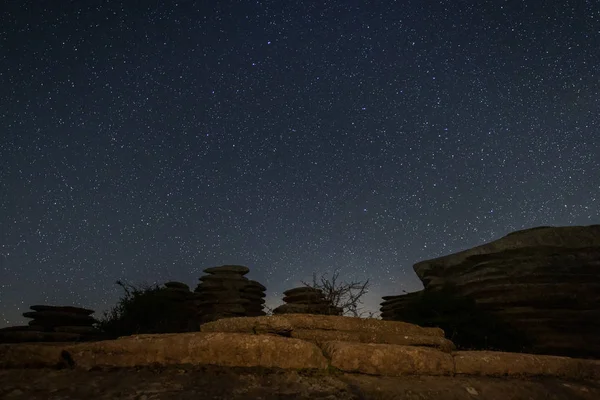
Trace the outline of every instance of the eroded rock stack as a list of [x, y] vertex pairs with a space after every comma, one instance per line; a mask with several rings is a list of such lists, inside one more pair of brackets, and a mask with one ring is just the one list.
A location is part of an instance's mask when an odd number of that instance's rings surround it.
[[239, 265], [222, 265], [224, 266], [207, 268], [203, 271], [208, 274], [200, 278], [201, 283], [196, 288], [196, 301], [201, 323], [208, 322], [223, 318], [245, 316], [256, 316], [265, 315], [263, 308], [265, 287], [254, 281], [249, 280], [244, 276], [250, 271], [247, 267]]
[[263, 316], [267, 314], [264, 312], [264, 308], [266, 293], [265, 295], [266, 287], [258, 282], [253, 280], [249, 280], [247, 286], [241, 289], [242, 295], [241, 293], [241, 297], [249, 301], [245, 306], [246, 312], [246, 316], [250, 316], [252, 317], [259, 316]]
[[100, 333], [93, 325], [98, 322], [91, 315], [95, 311], [79, 307], [65, 306], [34, 305], [29, 308], [33, 311], [23, 313], [23, 316], [32, 319], [27, 326], [17, 326], [6, 328], [0, 330], [0, 342], [22, 342], [45, 341], [53, 342], [95, 340], [100, 338]]
[[273, 314], [308, 314], [331, 315], [342, 315], [342, 310], [338, 307], [334, 307], [325, 297], [322, 291], [318, 289], [306, 286], [292, 289], [285, 291], [283, 300], [285, 304], [279, 306], [273, 310]]
[[[514, 232], [498, 240], [461, 252], [415, 264], [414, 269], [427, 290], [435, 290], [451, 284], [462, 295], [472, 297], [480, 307], [527, 334], [533, 340], [533, 351], [543, 354], [549, 354], [600, 358], [600, 272], [600, 225], [586, 226], [554, 227], [541, 227]], [[382, 306], [382, 313], [385, 309], [384, 319], [393, 319], [394, 308], [399, 311], [406, 306], [408, 298], [404, 295], [386, 299]]]
[[415, 292], [402, 295], [392, 296], [383, 296], [382, 299], [384, 300], [381, 304], [381, 318], [384, 320], [396, 320], [400, 319], [401, 312], [411, 305], [411, 303], [421, 292]]
[[169, 303], [166, 308], [174, 311], [170, 314], [167, 330], [169, 332], [183, 332], [198, 331], [200, 326], [200, 321], [198, 321], [198, 315], [196, 301], [196, 293], [192, 292], [187, 284], [180, 282], [171, 281], [164, 284], [164, 288], [157, 292], [163, 301]]

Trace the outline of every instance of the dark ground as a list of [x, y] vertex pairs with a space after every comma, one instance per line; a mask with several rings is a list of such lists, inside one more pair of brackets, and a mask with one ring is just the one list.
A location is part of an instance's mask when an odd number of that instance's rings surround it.
[[122, 399], [141, 400], [164, 399], [260, 399], [264, 400], [375, 399], [387, 400], [396, 399], [442, 400], [446, 399], [535, 400], [539, 399], [560, 400], [571, 400], [575, 399], [600, 400], [600, 382], [570, 382], [553, 379], [531, 379], [523, 380], [480, 377], [450, 377], [410, 376], [398, 378], [390, 378], [337, 373], [310, 372], [212, 367], [181, 367], [157, 368], [108, 369], [86, 371], [76, 370], [29, 369], [0, 370], [0, 399], [56, 399]]

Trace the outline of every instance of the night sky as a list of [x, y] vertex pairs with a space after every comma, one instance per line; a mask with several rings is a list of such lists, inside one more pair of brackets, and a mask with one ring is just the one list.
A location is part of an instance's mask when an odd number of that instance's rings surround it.
[[307, 1], [6, 1], [0, 7], [0, 326], [24, 324], [21, 314], [32, 304], [75, 305], [95, 309], [98, 317], [123, 295], [115, 280], [147, 285], [176, 279], [194, 287], [204, 268], [230, 263], [250, 266], [250, 277], [267, 286], [268, 305], [280, 305], [282, 292], [319, 273], [340, 270], [341, 278], [373, 282], [364, 310], [377, 311], [381, 296], [421, 289], [412, 264], [479, 245], [516, 230], [544, 225], [588, 225], [600, 222], [600, 3], [596, 1]]

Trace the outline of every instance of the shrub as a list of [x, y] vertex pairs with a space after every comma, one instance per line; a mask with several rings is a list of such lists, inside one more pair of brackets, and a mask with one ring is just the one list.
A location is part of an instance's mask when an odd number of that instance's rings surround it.
[[[339, 271], [335, 271], [329, 279], [326, 273], [317, 278], [317, 273], [313, 273], [312, 283], [302, 282], [305, 286], [321, 290], [326, 300], [335, 308], [340, 309], [343, 315], [349, 315], [355, 317], [363, 317], [366, 312], [361, 312], [362, 297], [368, 292], [369, 286], [369, 279], [363, 282], [359, 281], [343, 282], [339, 280]], [[368, 317], [372, 317], [374, 313], [368, 313]]]
[[117, 280], [116, 284], [122, 287], [125, 292], [115, 307], [104, 313], [103, 318], [99, 321], [98, 328], [110, 337], [114, 337], [138, 334], [181, 332], [190, 331], [190, 322], [194, 316], [192, 311], [183, 307], [178, 302], [172, 301], [164, 294], [166, 289], [156, 286], [137, 287]]

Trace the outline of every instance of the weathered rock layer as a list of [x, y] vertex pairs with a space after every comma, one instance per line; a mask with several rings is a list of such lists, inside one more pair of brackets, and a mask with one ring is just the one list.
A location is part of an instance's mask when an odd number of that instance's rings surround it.
[[[600, 361], [562, 357], [494, 352], [454, 352], [452, 343], [443, 338], [443, 331], [437, 328], [425, 328], [402, 322], [319, 315], [289, 314], [284, 316], [227, 318], [204, 324], [202, 332], [169, 334], [136, 335], [112, 340], [74, 344], [0, 344], [0, 369], [11, 368], [54, 367], [89, 370], [106, 367], [134, 367], [192, 365], [214, 365], [232, 367], [255, 367], [289, 369], [327, 370], [332, 367], [336, 371], [383, 376], [425, 375], [450, 376], [459, 374], [515, 377], [536, 376], [596, 380], [600, 378]], [[398, 342], [393, 337], [403, 337], [407, 342]], [[293, 337], [295, 332], [302, 333], [304, 338]], [[307, 331], [320, 332], [311, 336]]]
[[[479, 305], [525, 333], [533, 340], [534, 351], [547, 354], [600, 357], [600, 254], [600, 225], [566, 227], [542, 227], [515, 232], [495, 241], [461, 252], [415, 264], [414, 269], [426, 288], [433, 289], [449, 284], [454, 285], [460, 294], [471, 296]], [[403, 296], [390, 297], [381, 305], [384, 318], [392, 318], [394, 308], [407, 306], [407, 298]]]

